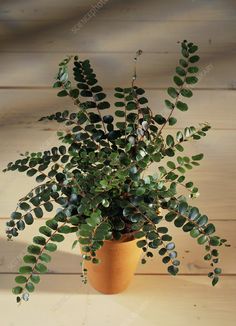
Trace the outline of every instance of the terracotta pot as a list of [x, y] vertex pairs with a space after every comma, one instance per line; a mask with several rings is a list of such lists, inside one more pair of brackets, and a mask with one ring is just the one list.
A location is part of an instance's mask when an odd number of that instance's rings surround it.
[[84, 267], [87, 268], [87, 275], [89, 283], [98, 291], [102, 293], [108, 294], [112, 294], [119, 293], [123, 291], [127, 288], [131, 281], [142, 253], [141, 249], [137, 247], [136, 243], [138, 240], [133, 238], [133, 234], [129, 234], [122, 236], [121, 240], [105, 240], [103, 246], [96, 253], [97, 258], [101, 260], [99, 264], [94, 264], [89, 261], [85, 261]]

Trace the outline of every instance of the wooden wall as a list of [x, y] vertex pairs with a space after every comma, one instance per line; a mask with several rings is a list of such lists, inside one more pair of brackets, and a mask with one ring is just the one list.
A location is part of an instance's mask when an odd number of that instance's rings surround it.
[[[179, 46], [176, 42], [186, 39], [197, 43], [200, 49], [202, 78], [194, 89], [194, 97], [189, 100], [189, 113], [178, 113], [178, 125], [173, 129], [173, 133], [185, 126], [207, 121], [212, 125], [212, 129], [201, 142], [192, 142], [187, 148], [189, 153], [205, 152], [205, 158], [200, 167], [189, 173], [189, 178], [199, 186], [201, 195], [195, 202], [215, 223], [220, 235], [229, 239], [232, 245], [231, 249], [223, 250], [225, 255], [222, 259], [224, 275], [235, 275], [236, 190], [234, 182], [236, 175], [235, 163], [236, 159], [235, 145], [236, 141], [236, 43], [235, 39], [236, 23], [236, 2], [232, 0], [150, 0], [146, 1], [136, 0], [123, 1], [110, 0], [88, 20], [88, 14], [99, 1], [89, 0], [45, 1], [10, 0], [1, 2], [0, 17], [0, 167], [1, 171], [8, 162], [18, 157], [19, 153], [29, 150], [42, 150], [52, 146], [57, 142], [55, 134], [57, 124], [36, 122], [42, 115], [64, 109], [73, 109], [67, 99], [56, 98], [56, 92], [51, 87], [57, 71], [57, 65], [67, 55], [79, 54], [83, 58], [90, 58], [100, 81], [111, 99], [114, 86], [130, 86], [133, 67], [132, 57], [139, 48], [144, 51], [138, 66], [138, 84], [146, 88], [153, 111], [157, 113], [166, 113], [163, 103], [166, 96], [165, 88], [172, 85], [172, 76], [179, 57]], [[24, 249], [42, 221], [38, 221], [15, 241], [11, 243], [5, 242], [4, 227], [7, 218], [14, 209], [18, 199], [29, 191], [34, 181], [16, 173], [4, 174], [0, 173], [0, 223], [1, 227], [0, 260], [0, 273], [8, 274], [16, 272]], [[189, 275], [207, 274], [207, 264], [201, 261], [203, 251], [191, 239], [174, 230], [174, 235], [178, 236], [178, 243], [183, 261], [181, 273]], [[77, 253], [70, 250], [73, 239], [69, 238], [50, 266], [50, 271], [54, 273], [79, 273]], [[160, 264], [157, 258], [148, 264], [139, 267], [137, 272], [141, 274], [166, 274], [165, 268]], [[87, 18], [87, 24], [78, 25]], [[79, 30], [75, 32], [76, 27], [80, 26]]]

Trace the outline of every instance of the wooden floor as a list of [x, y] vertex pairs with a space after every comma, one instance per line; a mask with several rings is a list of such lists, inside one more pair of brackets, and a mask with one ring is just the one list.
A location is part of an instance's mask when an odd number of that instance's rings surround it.
[[16, 307], [11, 295], [7, 293], [6, 285], [11, 283], [11, 275], [3, 275], [1, 279], [1, 286], [5, 289], [0, 293], [1, 325], [8, 326], [22, 325], [29, 326], [53, 325], [58, 326], [64, 326], [70, 324], [74, 324], [82, 326], [90, 326], [99, 325], [106, 326], [110, 325], [119, 326], [153, 326], [157, 325], [180, 326], [190, 324], [194, 326], [205, 325], [224, 326], [235, 326], [236, 315], [235, 310], [235, 295], [236, 287], [235, 276], [225, 276], [218, 288], [211, 288], [205, 276], [178, 276], [177, 278], [161, 275], [152, 276], [136, 275], [128, 290], [122, 294], [114, 295], [104, 295], [97, 292], [87, 285], [81, 285], [79, 275], [48, 275], [43, 277], [41, 286], [28, 303]]
[[152, 326], [156, 325], [165, 326], [236, 326], [236, 189], [235, 185], [236, 173], [236, 111], [235, 107], [236, 97], [236, 0], [109, 0], [77, 31], [73, 31], [99, 1], [95, 0], [10, 0], [0, 2], [0, 171], [9, 161], [17, 159], [20, 152], [45, 150], [58, 142], [55, 135], [58, 125], [50, 123], [37, 123], [41, 116], [65, 109], [74, 110], [67, 98], [57, 98], [55, 90], [51, 86], [57, 71], [57, 65], [67, 55], [74, 54], [90, 59], [97, 73], [100, 83], [113, 101], [113, 88], [117, 86], [129, 87], [133, 69], [133, 55], [140, 48], [144, 51], [138, 66], [138, 84], [146, 89], [150, 106], [155, 113], [168, 114], [163, 104], [166, 97], [166, 88], [172, 85], [172, 76], [179, 58], [179, 46], [176, 42], [185, 39], [198, 43], [201, 55], [199, 82], [194, 89], [194, 97], [188, 100], [189, 112], [177, 112], [178, 124], [167, 132], [175, 134], [178, 129], [208, 121], [213, 126], [209, 135], [200, 142], [193, 142], [186, 146], [186, 155], [205, 152], [205, 158], [200, 167], [190, 172], [188, 176], [200, 188], [200, 196], [195, 203], [215, 224], [219, 235], [228, 239], [231, 244], [231, 248], [223, 248], [221, 262], [223, 273], [220, 283], [214, 289], [207, 278], [208, 264], [202, 260], [203, 249], [191, 238], [172, 227], [170, 231], [175, 238], [181, 262], [180, 275], [176, 277], [167, 276], [165, 267], [156, 256], [145, 265], [139, 264], [133, 282], [123, 294], [108, 296], [99, 294], [88, 285], [83, 285], [80, 276], [80, 254], [76, 249], [70, 250], [75, 236], [70, 235], [55, 254], [49, 268], [49, 273], [43, 276], [36, 292], [31, 295], [31, 300], [18, 307], [11, 292], [15, 277], [26, 249], [39, 227], [50, 215], [46, 215], [44, 219], [38, 220], [13, 242], [7, 242], [5, 235], [5, 222], [15, 207], [18, 199], [23, 197], [31, 188], [35, 181], [16, 173], [0, 174], [0, 326], [65, 326], [69, 325], [86, 326]]

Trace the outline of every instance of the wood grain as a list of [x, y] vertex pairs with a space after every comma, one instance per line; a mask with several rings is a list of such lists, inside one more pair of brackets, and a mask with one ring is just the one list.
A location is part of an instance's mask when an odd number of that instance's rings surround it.
[[[65, 109], [76, 110], [70, 98], [60, 98], [56, 96], [58, 90], [52, 89], [0, 89], [0, 126], [15, 126], [23, 128], [29, 128], [30, 126], [37, 129], [51, 127], [56, 128], [58, 125], [47, 123], [37, 123], [38, 119], [42, 116], [65, 110]], [[236, 102], [236, 91], [228, 90], [221, 91], [219, 97], [219, 90], [202, 90], [194, 89], [194, 96], [190, 99], [185, 99], [189, 106], [189, 110], [184, 113], [178, 110], [175, 111], [175, 115], [179, 122], [172, 128], [183, 128], [190, 124], [196, 125], [200, 122], [209, 122], [213, 129], [236, 129], [236, 111], [232, 103]], [[146, 89], [146, 95], [149, 101], [149, 105], [154, 114], [162, 114], [166, 115], [169, 113], [165, 107], [164, 101], [168, 96], [166, 90], [154, 90]], [[109, 89], [105, 91], [108, 96], [109, 101], [114, 104], [114, 91]], [[115, 110], [113, 105], [111, 111]]]
[[[140, 326], [144, 325], [153, 326], [161, 323], [167, 326], [180, 326], [191, 321], [191, 326], [208, 325], [213, 324], [217, 326], [224, 324], [228, 326], [234, 326], [236, 317], [235, 308], [236, 276], [223, 277], [220, 284], [214, 288], [209, 285], [208, 280], [202, 276], [180, 276], [176, 277], [164, 276], [136, 276], [130, 286], [124, 293], [110, 296], [101, 294], [92, 289], [89, 285], [83, 285], [79, 276], [57, 275], [43, 276], [36, 292], [31, 295], [30, 301], [19, 306], [16, 305], [14, 297], [9, 290], [13, 283], [13, 277], [9, 275], [1, 275], [1, 287], [0, 302], [2, 310], [1, 317], [3, 325], [16, 325], [20, 322], [27, 326], [31, 326], [33, 320], [35, 326], [46, 324], [53, 326], [64, 326], [68, 324], [68, 320], [74, 324], [90, 326], [97, 324], [106, 326], [111, 324], [115, 326], [135, 325]], [[39, 308], [41, 312], [40, 317], [35, 318], [39, 313]]]
[[80, 28], [76, 29], [81, 17], [80, 17], [61, 22], [59, 21], [54, 23], [42, 21], [16, 21], [14, 25], [10, 23], [0, 21], [0, 40], [2, 44], [2, 51], [22, 51], [26, 52], [37, 51], [43, 52], [54, 51], [61, 51], [65, 49], [69, 52], [74, 52], [80, 50], [80, 52], [117, 52], [128, 51], [135, 52], [141, 47], [143, 51], [154, 52], [176, 52], [178, 47], [176, 41], [182, 41], [183, 37], [198, 44], [201, 48], [201, 52], [214, 53], [235, 53], [234, 31], [236, 27], [236, 20], [222, 22], [214, 21], [175, 21], [171, 22], [167, 21], [98, 21], [96, 16], [91, 19]]
[[[213, 3], [202, 0], [194, 1], [184, 0], [177, 2], [175, 0], [163, 1], [149, 0], [147, 5], [143, 1], [133, 0], [124, 4], [118, 1], [108, 1], [97, 13], [97, 20], [113, 20], [124, 21], [122, 20], [137, 21], [141, 20], [152, 21], [164, 20], [173, 21], [198, 21], [235, 20], [235, 4], [233, 0], [217, 1]], [[99, 2], [96, 0], [80, 0], [79, 2], [74, 0], [67, 0], [65, 3], [55, 0], [48, 1], [44, 0], [38, 1], [32, 0], [27, 3], [23, 2], [19, 4], [14, 2], [7, 2], [2, 5], [3, 9], [0, 13], [0, 19], [5, 21], [20, 20], [48, 20], [52, 21], [57, 20], [67, 20], [73, 17], [82, 17], [94, 6]]]
[[[1, 73], [0, 87], [4, 88], [9, 87], [20, 87], [25, 86], [34, 87], [51, 87], [58, 70], [58, 64], [68, 55], [79, 54], [81, 59], [90, 59], [92, 65], [96, 73], [100, 85], [106, 88], [113, 88], [118, 86], [125, 87], [130, 87], [133, 71], [133, 55], [140, 46], [137, 45], [134, 50], [129, 53], [109, 53], [105, 52], [101, 53], [83, 53], [82, 49], [79, 45], [73, 50], [67, 47], [61, 49], [62, 53], [22, 53], [19, 51], [15, 53], [1, 53], [0, 69]], [[174, 73], [180, 57], [179, 52], [179, 46], [173, 45], [175, 49], [176, 53], [143, 53], [138, 64], [138, 76], [137, 83], [140, 87], [151, 88], [165, 88], [173, 85], [172, 77]], [[200, 48], [201, 61], [198, 63], [201, 69], [199, 75], [199, 83], [193, 88], [218, 89], [236, 89], [235, 73], [233, 68], [236, 64], [236, 58], [234, 54], [230, 52], [219, 54], [204, 54], [202, 49]], [[77, 45], [77, 42], [72, 43]]]
[[[6, 220], [0, 220], [1, 231], [0, 248], [0, 273], [13, 273], [17, 272], [19, 267], [22, 263], [22, 259], [26, 252], [27, 246], [32, 243], [33, 236], [38, 235], [38, 228], [45, 223], [45, 221], [37, 219], [33, 225], [26, 228], [14, 241], [8, 242], [5, 240], [4, 227]], [[182, 230], [177, 229], [172, 223], [163, 222], [168, 228], [176, 244], [176, 248], [181, 262], [180, 273], [189, 274], [207, 274], [210, 269], [209, 263], [203, 260], [204, 252], [204, 247], [197, 244], [195, 240], [191, 238], [189, 234], [185, 234]], [[74, 240], [76, 239], [75, 234], [68, 234], [64, 242], [58, 245], [58, 251], [52, 254], [52, 262], [48, 265], [50, 273], [80, 273], [81, 269], [80, 265], [81, 257], [79, 254], [79, 246], [72, 250], [71, 247]], [[221, 254], [220, 264], [224, 274], [236, 274], [236, 250], [235, 252], [236, 244], [235, 235], [236, 221], [214, 221], [217, 230], [217, 234], [222, 237], [226, 237], [231, 245], [230, 249], [223, 246], [220, 250]], [[148, 259], [147, 263], [143, 265], [140, 262], [136, 273], [147, 274], [167, 274], [167, 266], [162, 263], [159, 255], [156, 253], [154, 258]]]

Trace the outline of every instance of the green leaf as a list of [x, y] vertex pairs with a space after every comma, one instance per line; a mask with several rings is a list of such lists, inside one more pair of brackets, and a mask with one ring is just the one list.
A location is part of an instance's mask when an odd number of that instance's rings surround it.
[[36, 263], [36, 257], [32, 255], [25, 255], [23, 258], [24, 262], [27, 263], [33, 264]]
[[188, 59], [190, 63], [194, 63], [199, 61], [200, 57], [197, 55], [193, 55], [195, 56], [192, 56]]
[[194, 45], [193, 45], [189, 47], [189, 53], [193, 53], [197, 51], [198, 50], [198, 46]]
[[165, 220], [169, 222], [171, 222], [176, 218], [177, 214], [174, 212], [170, 212], [165, 215]]
[[175, 163], [171, 161], [169, 161], [168, 160], [167, 165], [170, 169], [175, 169], [176, 167]]
[[198, 82], [198, 78], [194, 76], [190, 77], [186, 77], [186, 83], [189, 84], [196, 84]]
[[203, 215], [199, 217], [197, 221], [198, 226], [202, 227], [203, 226], [208, 222], [208, 217], [205, 215]]
[[33, 176], [38, 172], [37, 169], [31, 169], [29, 170], [28, 170], [26, 174], [28, 175], [26, 176], [32, 177]]
[[166, 257], [163, 257], [162, 261], [165, 265], [166, 264], [172, 259], [168, 256], [164, 256]]
[[169, 96], [173, 97], [171, 98], [176, 98], [178, 95], [178, 93], [175, 88], [171, 87], [170, 86], [167, 90]]
[[29, 282], [26, 284], [26, 289], [27, 289], [29, 293], [30, 291], [30, 293], [34, 291], [35, 287], [34, 287], [33, 283]]
[[51, 229], [46, 226], [42, 226], [39, 228], [39, 232], [47, 236], [48, 237], [50, 237], [52, 232], [51, 233]]
[[194, 66], [190, 67], [187, 69], [189, 73], [196, 73], [200, 70], [198, 69], [200, 68]]
[[175, 147], [178, 151], [183, 152], [184, 150], [183, 146], [179, 145], [181, 144], [176, 144]]
[[20, 219], [22, 216], [23, 215], [19, 212], [13, 212], [11, 215], [11, 219]]
[[125, 103], [120, 101], [119, 102], [115, 102], [115, 106], [118, 107], [124, 107], [125, 105]]
[[222, 269], [220, 268], [215, 268], [214, 271], [215, 274], [221, 274], [222, 273]]
[[215, 276], [212, 281], [212, 285], [214, 286], [218, 283], [219, 279], [219, 277], [217, 276]]
[[46, 223], [47, 226], [52, 229], [55, 230], [58, 228], [58, 224], [57, 221], [56, 221], [52, 219], [51, 220], [47, 220]]
[[31, 208], [29, 204], [25, 202], [21, 202], [19, 206], [21, 207], [19, 208], [25, 211], [27, 211]]
[[202, 160], [204, 156], [204, 154], [202, 153], [197, 155], [192, 156], [192, 160], [197, 161]]
[[185, 70], [182, 68], [178, 66], [177, 68], [176, 66], [176, 73], [181, 76], [185, 76], [186, 74]]
[[182, 227], [186, 221], [186, 218], [182, 216], [179, 216], [174, 222], [175, 226], [178, 227]]
[[143, 97], [142, 97], [138, 99], [138, 102], [142, 105], [148, 103], [148, 102], [147, 98]]
[[172, 117], [170, 117], [168, 121], [170, 126], [174, 125], [175, 123], [176, 125], [177, 119], [173, 117]]
[[165, 100], [165, 104], [167, 108], [172, 109], [174, 108], [174, 104], [170, 101], [169, 100]]
[[25, 222], [28, 226], [29, 225], [33, 224], [34, 220], [34, 219], [31, 213], [27, 213], [24, 217]]
[[62, 83], [60, 81], [56, 81], [53, 85], [53, 88], [58, 88], [62, 86]]
[[180, 59], [179, 62], [180, 65], [185, 68], [188, 66], [188, 62], [186, 60], [182, 59]]
[[57, 245], [53, 243], [47, 243], [45, 247], [45, 249], [51, 252], [53, 252], [57, 250]]
[[58, 229], [58, 232], [66, 234], [68, 234], [72, 232], [71, 227], [70, 227], [66, 225], [61, 227]]
[[200, 235], [200, 231], [196, 228], [195, 228], [191, 230], [190, 233], [191, 237], [196, 238]]
[[199, 211], [196, 207], [192, 207], [190, 210], [189, 214], [189, 218], [192, 220], [195, 220], [199, 215]]
[[138, 239], [141, 238], [145, 236], [145, 232], [141, 231], [139, 231], [135, 233], [134, 236], [137, 240]]
[[19, 230], [21, 231], [25, 229], [25, 224], [23, 220], [19, 220], [19, 222], [18, 220], [16, 224], [18, 229]]
[[33, 242], [36, 244], [43, 245], [45, 245], [46, 241], [44, 237], [40, 236], [36, 236], [33, 238]]
[[15, 277], [15, 282], [19, 284], [23, 284], [26, 283], [27, 279], [25, 276], [20, 275]]
[[17, 295], [22, 293], [23, 289], [22, 287], [18, 286], [14, 287], [12, 290], [13, 294]]
[[36, 284], [38, 284], [40, 281], [40, 277], [37, 275], [31, 275], [30, 279], [32, 279], [30, 280]]
[[125, 112], [120, 110], [116, 110], [115, 113], [116, 116], [119, 117], [124, 117], [125, 116]]
[[36, 217], [38, 218], [42, 218], [43, 216], [43, 209], [42, 211], [41, 207], [35, 207], [37, 208], [33, 208], [35, 209], [33, 210]]
[[162, 124], [166, 123], [166, 119], [161, 115], [158, 114], [154, 116], [154, 120], [159, 124], [162, 125]]
[[39, 257], [40, 260], [45, 262], [48, 263], [51, 261], [51, 257], [47, 254], [46, 253], [42, 253]]
[[30, 274], [33, 270], [31, 266], [21, 266], [19, 269], [19, 273], [22, 274]]
[[36, 182], [40, 183], [44, 181], [46, 177], [44, 174], [41, 174], [36, 177]]
[[209, 223], [204, 230], [205, 234], [209, 235], [215, 232], [215, 226], [211, 223]]
[[198, 244], [203, 244], [208, 241], [208, 237], [205, 235], [201, 235], [197, 240]]
[[50, 202], [46, 202], [44, 205], [44, 207], [47, 212], [51, 212], [53, 209], [53, 204]]
[[110, 104], [108, 102], [104, 101], [105, 102], [101, 102], [97, 105], [98, 109], [102, 110], [110, 108]]
[[77, 89], [74, 89], [70, 90], [70, 96], [73, 98], [77, 98], [79, 95], [79, 90]]
[[146, 188], [141, 187], [137, 188], [135, 192], [137, 196], [141, 196], [145, 193], [145, 189]]
[[62, 97], [64, 97], [68, 95], [67, 91], [65, 90], [63, 90], [59, 92], [58, 91], [57, 96]]
[[188, 204], [187, 203], [182, 201], [179, 205], [178, 210], [180, 214], [184, 215], [186, 212], [188, 208]]
[[144, 247], [147, 243], [147, 241], [145, 240], [141, 240], [137, 241], [137, 246], [140, 248]]
[[78, 243], [80, 241], [76, 240], [75, 240], [72, 245], [72, 249], [74, 249]]
[[172, 265], [167, 267], [169, 268], [167, 269], [170, 274], [174, 276], [178, 273], [179, 269], [175, 266]]
[[128, 102], [126, 106], [127, 110], [133, 110], [137, 108], [137, 104], [135, 102], [129, 101], [131, 102]]
[[29, 245], [27, 248], [27, 250], [29, 253], [35, 255], [33, 254], [38, 255], [40, 253], [41, 249], [39, 246], [33, 245]]
[[40, 263], [37, 263], [35, 266], [35, 268], [38, 272], [43, 273], [47, 272], [47, 268], [44, 264]]
[[63, 235], [61, 234], [56, 234], [51, 236], [51, 241], [57, 242], [61, 242], [65, 239]]
[[167, 135], [166, 140], [166, 142], [169, 147], [172, 147], [174, 144], [174, 139], [172, 135]]
[[215, 246], [219, 246], [220, 242], [220, 239], [218, 237], [214, 236], [210, 238], [210, 245]]
[[177, 86], [182, 86], [184, 82], [183, 81], [180, 77], [176, 76], [174, 76], [173, 80]]
[[189, 98], [193, 96], [193, 94], [191, 90], [186, 88], [184, 89], [182, 89], [181, 92], [180, 92], [182, 96]]
[[186, 103], [179, 101], [176, 103], [176, 107], [180, 110], [183, 111], [187, 111], [188, 109], [188, 105]]

